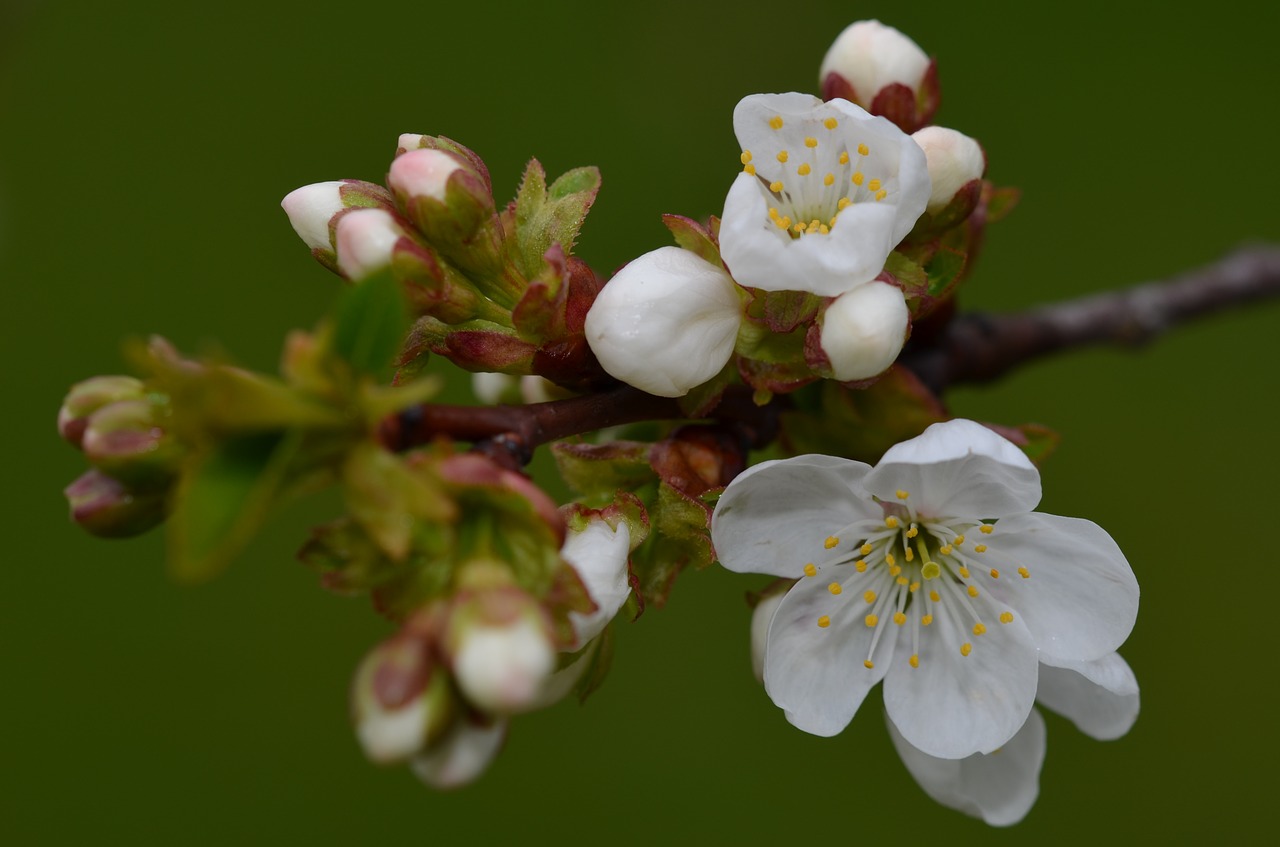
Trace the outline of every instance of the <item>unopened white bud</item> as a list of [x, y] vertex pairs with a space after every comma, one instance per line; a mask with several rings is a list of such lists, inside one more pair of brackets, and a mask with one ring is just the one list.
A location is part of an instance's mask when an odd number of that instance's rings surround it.
[[428, 197], [444, 202], [446, 194], [446, 187], [450, 176], [462, 167], [454, 157], [443, 151], [434, 149], [412, 149], [394, 159], [389, 172], [388, 183], [392, 190], [407, 197]]
[[556, 669], [556, 651], [542, 622], [529, 615], [523, 614], [507, 623], [490, 625], [471, 620], [460, 635], [458, 648], [454, 655], [453, 669], [460, 688], [473, 704], [490, 713], [507, 714], [528, 710], [536, 705], [546, 678]]
[[753, 611], [750, 634], [751, 640], [751, 656], [753, 671], [757, 681], [763, 684], [765, 655], [769, 627], [786, 592], [778, 591], [760, 599]]
[[508, 402], [510, 397], [515, 393], [520, 378], [506, 374], [487, 372], [477, 372], [472, 374], [471, 382], [473, 394], [484, 403], [492, 405]]
[[893, 285], [878, 281], [872, 281], [840, 296], [825, 311], [819, 342], [828, 358], [835, 378], [844, 381], [866, 379], [880, 374], [895, 361], [904, 344], [909, 315], [902, 291]]
[[329, 223], [332, 217], [345, 208], [339, 192], [343, 182], [331, 181], [303, 186], [286, 195], [281, 204], [297, 234], [312, 249], [332, 249], [329, 231]]
[[628, 577], [628, 557], [630, 550], [630, 531], [625, 521], [619, 521], [616, 531], [603, 519], [591, 519], [582, 531], [570, 531], [561, 549], [561, 557], [575, 569], [597, 607], [594, 612], [586, 614], [570, 611], [569, 616], [577, 637], [577, 646], [581, 646], [597, 636], [614, 617], [630, 595], [631, 588]]
[[924, 151], [932, 187], [927, 209], [930, 213], [935, 213], [948, 205], [962, 187], [973, 180], [981, 178], [985, 170], [985, 157], [979, 144], [973, 139], [955, 130], [937, 126], [928, 126], [916, 132], [911, 136]]
[[390, 265], [395, 244], [405, 233], [390, 213], [381, 209], [365, 208], [350, 211], [338, 220], [336, 231], [337, 263], [340, 270], [351, 280], [363, 279]]
[[586, 340], [605, 370], [616, 378], [655, 396], [678, 397], [715, 376], [731, 358], [742, 319], [742, 306], [735, 283], [722, 268], [678, 247], [664, 247], [641, 256], [622, 268], [601, 290], [585, 319]]
[[439, 789], [457, 788], [472, 782], [484, 772], [500, 750], [506, 736], [507, 720], [498, 720], [487, 726], [462, 719], [438, 742], [412, 760], [411, 767], [416, 776], [429, 786]]
[[914, 41], [899, 31], [876, 20], [854, 22], [838, 36], [824, 57], [820, 71], [820, 83], [833, 72], [844, 78], [856, 92], [858, 104], [868, 107], [880, 91], [888, 85], [899, 83], [915, 91], [919, 90], [931, 60]]
[[421, 147], [421, 142], [424, 137], [422, 134], [408, 133], [402, 133], [398, 139], [398, 148], [407, 151], [415, 150]]
[[379, 645], [362, 662], [356, 674], [352, 690], [352, 715], [358, 740], [367, 757], [377, 763], [391, 763], [405, 760], [433, 742], [449, 722], [452, 712], [447, 675], [435, 666], [428, 646], [415, 638], [401, 636]]

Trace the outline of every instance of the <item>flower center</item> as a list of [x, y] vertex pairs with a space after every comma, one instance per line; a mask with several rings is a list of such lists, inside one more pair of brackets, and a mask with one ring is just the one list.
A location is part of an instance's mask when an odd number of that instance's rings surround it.
[[744, 150], [740, 157], [745, 173], [756, 176], [769, 198], [768, 215], [773, 224], [794, 239], [813, 234], [826, 235], [835, 227], [840, 213], [856, 203], [883, 201], [897, 192], [897, 179], [875, 155], [867, 140], [859, 139], [855, 121], [846, 119], [843, 125], [837, 117], [816, 115], [810, 118], [792, 118], [785, 122], [781, 116], [774, 116], [768, 123], [777, 141], [776, 149], [761, 152], [760, 160], [752, 150]]
[[[998, 543], [995, 525], [973, 520], [924, 517], [908, 504], [909, 492], [897, 491], [898, 503], [882, 503], [886, 515], [882, 521], [859, 521], [826, 538], [824, 546], [834, 556], [825, 562], [805, 564], [805, 579], [827, 579], [829, 592], [838, 604], [832, 613], [861, 615], [865, 626], [875, 630], [864, 665], [869, 669], [875, 667], [871, 657], [888, 627], [909, 628], [911, 649], [908, 665], [918, 669], [930, 641], [941, 643], [941, 639], [928, 636], [939, 627], [951, 627], [957, 634], [961, 656], [969, 656], [991, 623], [1009, 624], [1015, 619], [1012, 612], [997, 606], [989, 590], [1000, 579], [1030, 579], [1028, 568], [1019, 566], [1013, 574], [1005, 574], [983, 561], [989, 544]], [[822, 615], [816, 622], [821, 629], [830, 626], [831, 615]]]

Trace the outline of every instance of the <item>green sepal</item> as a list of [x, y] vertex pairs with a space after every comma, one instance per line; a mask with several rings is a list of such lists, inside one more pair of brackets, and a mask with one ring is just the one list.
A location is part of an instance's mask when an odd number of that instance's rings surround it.
[[664, 482], [659, 484], [656, 500], [648, 509], [652, 530], [646, 541], [632, 553], [632, 572], [636, 579], [634, 587], [644, 604], [660, 608], [665, 604], [676, 576], [686, 567], [705, 568], [715, 560], [708, 533], [710, 510], [699, 498], [686, 495]]
[[1039, 467], [1057, 450], [1061, 441], [1061, 434], [1046, 426], [1038, 424], [1023, 424], [1013, 428], [1022, 438], [1014, 438], [1014, 443], [1018, 445], [1033, 463]]
[[919, 263], [900, 252], [894, 250], [885, 261], [884, 271], [893, 277], [908, 298], [928, 295], [929, 279], [924, 268]]
[[587, 660], [587, 665], [571, 691], [580, 703], [585, 703], [589, 696], [601, 687], [612, 665], [614, 656], [614, 645], [613, 626], [609, 625], [590, 643], [580, 652], [593, 651]]
[[528, 163], [515, 203], [515, 216], [518, 266], [527, 279], [536, 276], [540, 271], [543, 257], [553, 244], [559, 244], [567, 256], [571, 253], [579, 232], [599, 190], [600, 174], [596, 167], [586, 167], [569, 170], [547, 187], [545, 170], [535, 158]]
[[985, 223], [995, 223], [1006, 217], [1016, 206], [1021, 198], [1021, 190], [1015, 187], [996, 187], [990, 183], [985, 183], [981, 202], [985, 206], [984, 217]]
[[663, 214], [662, 219], [663, 223], [671, 232], [678, 246], [695, 254], [716, 267], [722, 267], [722, 261], [718, 244], [709, 227], [683, 216], [672, 214]]
[[359, 523], [382, 552], [394, 561], [402, 561], [408, 556], [416, 521], [440, 522], [454, 520], [457, 512], [455, 504], [429, 475], [409, 467], [402, 458], [387, 451], [373, 442], [364, 442], [355, 446], [347, 456], [341, 471], [345, 505], [352, 518]]
[[601, 445], [562, 441], [551, 444], [551, 449], [561, 478], [574, 491], [586, 498], [612, 499], [617, 491], [630, 491], [653, 482], [657, 476], [649, 462], [650, 444], [630, 441], [616, 441]]
[[404, 341], [409, 325], [408, 311], [400, 284], [390, 270], [385, 270], [346, 289], [338, 299], [331, 313], [332, 327], [331, 350], [357, 373], [377, 376], [392, 364]]
[[706, 382], [692, 389], [684, 395], [678, 398], [678, 405], [686, 417], [693, 419], [707, 416], [719, 403], [725, 391], [734, 380], [738, 370], [732, 356], [724, 367], [716, 375]]

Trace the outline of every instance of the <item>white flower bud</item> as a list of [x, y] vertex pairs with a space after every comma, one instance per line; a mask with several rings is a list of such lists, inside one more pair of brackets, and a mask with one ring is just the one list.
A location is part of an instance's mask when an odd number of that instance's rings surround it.
[[928, 171], [933, 186], [926, 211], [934, 213], [944, 208], [964, 185], [971, 181], [982, 177], [986, 164], [982, 149], [975, 140], [957, 131], [939, 126], [928, 126], [914, 133], [912, 137], [925, 153]]
[[899, 31], [876, 20], [854, 22], [838, 36], [824, 57], [820, 71], [820, 83], [833, 72], [844, 78], [853, 88], [857, 95], [857, 102], [865, 107], [869, 106], [879, 92], [888, 85], [899, 83], [915, 91], [919, 90], [931, 60], [914, 41]]
[[454, 157], [440, 150], [430, 149], [412, 149], [394, 159], [388, 177], [388, 185], [394, 191], [407, 197], [429, 197], [444, 202], [446, 194], [446, 187], [450, 176], [462, 167]]
[[352, 687], [352, 714], [358, 739], [367, 757], [374, 762], [387, 763], [402, 761], [417, 753], [437, 738], [452, 716], [447, 675], [434, 664], [428, 645], [414, 637], [398, 636], [374, 648], [359, 665]]
[[436, 744], [412, 760], [411, 767], [416, 776], [429, 786], [439, 789], [457, 788], [472, 782], [484, 772], [500, 750], [506, 736], [507, 724], [506, 720], [498, 720], [491, 724], [485, 725], [462, 719]]
[[547, 402], [556, 399], [555, 384], [538, 375], [526, 375], [519, 378], [519, 392], [522, 399], [527, 404]]
[[344, 206], [340, 194], [340, 189], [343, 183], [339, 181], [330, 181], [304, 186], [291, 192], [282, 200], [281, 206], [288, 216], [291, 224], [299, 236], [310, 249], [332, 250], [329, 232], [329, 222], [334, 215], [343, 210]]
[[642, 255], [621, 269], [601, 290], [584, 321], [587, 342], [606, 371], [618, 379], [653, 395], [676, 398], [715, 376], [731, 358], [742, 319], [742, 306], [735, 283], [724, 270], [679, 247], [664, 247]]
[[422, 134], [408, 133], [402, 133], [398, 139], [398, 148], [407, 151], [415, 150], [420, 148], [421, 142], [424, 137]]
[[453, 660], [453, 668], [458, 685], [473, 704], [489, 713], [508, 714], [527, 710], [536, 706], [546, 679], [556, 668], [556, 651], [542, 622], [532, 614], [522, 613], [507, 623], [489, 624], [469, 619], [460, 634]]
[[477, 399], [487, 404], [494, 405], [501, 403], [508, 402], [507, 398], [514, 393], [519, 381], [518, 377], [500, 373], [484, 372], [477, 372], [472, 374], [472, 390]]
[[336, 229], [337, 263], [340, 270], [351, 280], [363, 279], [390, 265], [395, 244], [405, 233], [390, 213], [382, 209], [366, 208], [350, 211], [339, 219]]
[[764, 684], [764, 666], [768, 632], [774, 616], [786, 592], [780, 590], [760, 599], [753, 611], [750, 634], [751, 642], [751, 656], [753, 671], [757, 681]]
[[569, 616], [577, 637], [577, 646], [581, 647], [597, 636], [614, 617], [630, 595], [627, 561], [630, 550], [630, 531], [625, 521], [620, 521], [615, 531], [604, 519], [591, 519], [583, 531], [569, 532], [561, 549], [561, 555], [576, 571], [597, 607], [593, 613], [586, 614], [570, 611]]
[[835, 379], [846, 381], [864, 379], [878, 375], [892, 364], [903, 347], [909, 315], [902, 291], [893, 285], [878, 281], [872, 281], [840, 296], [825, 310], [819, 343], [829, 359]]

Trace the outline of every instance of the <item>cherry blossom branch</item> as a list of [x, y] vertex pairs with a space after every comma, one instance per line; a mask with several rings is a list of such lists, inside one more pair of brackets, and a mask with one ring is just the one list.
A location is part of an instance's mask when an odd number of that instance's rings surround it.
[[1280, 296], [1280, 246], [1254, 246], [1241, 249], [1216, 262], [1181, 274], [1171, 280], [1153, 282], [1009, 314], [968, 313], [957, 317], [925, 345], [908, 348], [899, 360], [936, 393], [956, 384], [989, 382], [1020, 366], [1058, 351], [1096, 345], [1141, 346], [1187, 320]]

